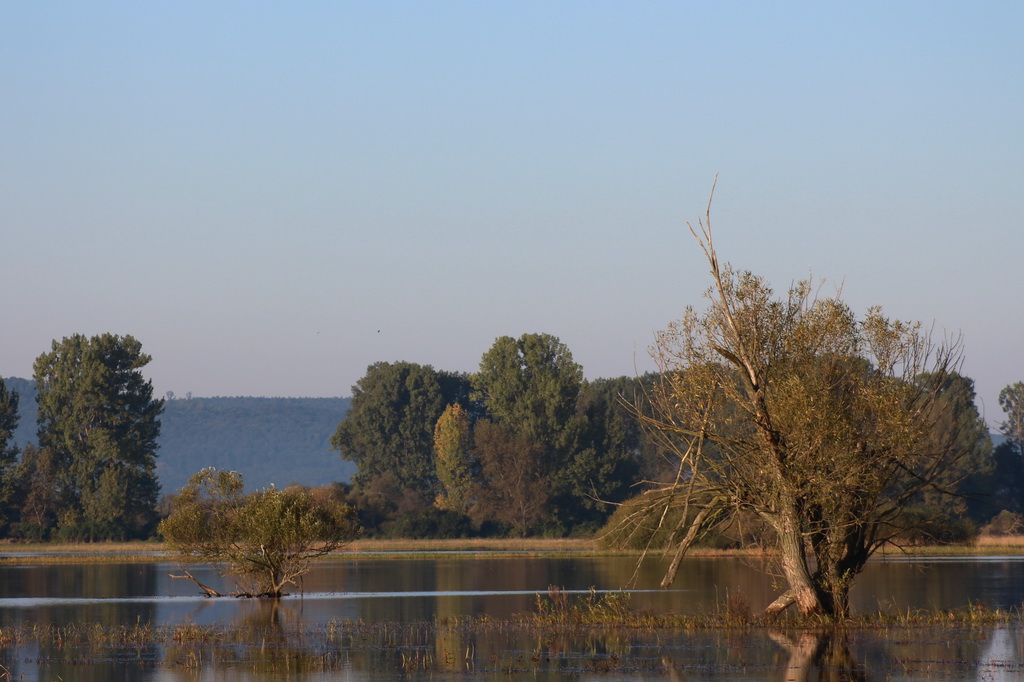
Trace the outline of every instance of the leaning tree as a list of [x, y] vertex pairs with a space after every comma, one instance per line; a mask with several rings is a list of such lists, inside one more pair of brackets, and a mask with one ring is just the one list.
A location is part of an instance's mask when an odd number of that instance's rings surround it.
[[654, 351], [661, 377], [649, 393], [650, 407], [635, 412], [656, 439], [679, 458], [675, 480], [647, 492], [626, 522], [679, 520], [672, 530], [674, 555], [662, 585], [670, 585], [687, 550], [709, 529], [741, 514], [758, 516], [772, 532], [786, 589], [765, 611], [772, 616], [795, 604], [801, 613], [841, 617], [847, 613], [850, 584], [876, 550], [906, 527], [906, 509], [926, 491], [948, 489], [957, 461], [966, 455], [955, 432], [936, 426], [947, 421], [940, 387], [960, 363], [959, 342], [935, 343], [921, 325], [889, 319], [874, 307], [860, 320], [838, 296], [819, 296], [808, 280], [795, 284], [785, 297], [777, 297], [761, 277], [720, 264], [713, 245], [709, 214], [691, 231], [706, 255], [712, 279], [707, 310], [699, 313], [690, 307], [680, 320], [658, 335]]

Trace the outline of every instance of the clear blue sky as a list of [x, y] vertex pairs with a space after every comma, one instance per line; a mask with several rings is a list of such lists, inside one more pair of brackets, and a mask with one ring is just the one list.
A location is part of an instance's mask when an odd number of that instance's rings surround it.
[[1024, 45], [1024, 4], [1017, 2], [778, 3], [588, 2], [346, 2], [4, 3], [0, 10], [0, 230], [3, 292], [0, 375], [30, 377], [32, 361], [56, 339], [76, 332], [134, 334], [154, 359], [147, 371], [159, 394], [345, 396], [371, 362], [405, 360], [471, 372], [496, 336], [546, 331], [562, 338], [590, 378], [646, 371], [653, 334], [691, 305], [701, 306], [708, 272], [683, 223], [702, 216], [715, 173], [720, 173], [713, 214], [720, 255], [735, 265], [764, 275], [781, 290], [808, 273], [838, 285], [856, 310], [880, 303], [889, 313], [964, 335], [967, 374], [975, 378], [990, 423], [1002, 419], [995, 396], [1005, 384], [1024, 379]]

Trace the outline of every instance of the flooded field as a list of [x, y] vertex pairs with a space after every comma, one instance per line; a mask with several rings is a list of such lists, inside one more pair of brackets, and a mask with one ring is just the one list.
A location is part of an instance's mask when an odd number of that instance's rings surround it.
[[[758, 561], [733, 558], [688, 558], [673, 590], [657, 589], [663, 565], [651, 559], [638, 568], [631, 557], [526, 557], [516, 554], [451, 552], [397, 557], [338, 556], [320, 564], [305, 580], [302, 591], [277, 602], [237, 599], [205, 599], [189, 581], [170, 578], [177, 566], [169, 563], [52, 564], [0, 566], [0, 680], [185, 680], [468, 679], [802, 679], [831, 669], [854, 679], [1018, 679], [1024, 672], [1020, 629], [1015, 625], [865, 629], [834, 635], [761, 629], [697, 631], [544, 630], [509, 626], [502, 620], [531, 610], [553, 584], [580, 595], [628, 588], [632, 607], [658, 613], [713, 614], [728, 597], [757, 611], [775, 596], [775, 588]], [[856, 585], [852, 600], [857, 611], [958, 608], [1012, 609], [1024, 604], [1024, 557], [967, 557], [894, 559], [871, 563]], [[203, 582], [230, 590], [212, 571], [195, 571]]]

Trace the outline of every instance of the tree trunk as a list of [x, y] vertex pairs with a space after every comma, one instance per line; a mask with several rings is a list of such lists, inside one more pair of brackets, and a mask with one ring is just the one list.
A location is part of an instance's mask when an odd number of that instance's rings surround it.
[[786, 510], [778, 520], [776, 528], [779, 536], [779, 546], [782, 571], [788, 585], [788, 590], [765, 609], [765, 615], [770, 616], [776, 615], [792, 604], [796, 605], [802, 616], [807, 616], [825, 613], [825, 608], [812, 580], [807, 564], [804, 543], [797, 515], [794, 511]]

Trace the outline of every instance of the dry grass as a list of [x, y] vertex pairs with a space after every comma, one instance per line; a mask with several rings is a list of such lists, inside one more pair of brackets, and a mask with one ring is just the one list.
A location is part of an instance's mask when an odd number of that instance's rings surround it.
[[56, 564], [79, 563], [142, 563], [162, 560], [164, 547], [161, 543], [151, 542], [125, 542], [113, 543], [101, 542], [96, 543], [0, 543], [0, 564]]
[[13, 553], [37, 552], [58, 553], [87, 552], [92, 553], [115, 553], [136, 554], [146, 552], [162, 551], [164, 547], [162, 543], [147, 541], [134, 541], [130, 542], [63, 543], [32, 543], [10, 542], [0, 543], [0, 556]]
[[466, 539], [431, 540], [358, 540], [340, 551], [343, 553], [376, 552], [439, 552], [462, 551], [472, 552], [503, 551], [528, 553], [571, 552], [600, 552], [595, 540], [588, 539], [524, 538], [501, 539], [468, 538]]
[[976, 546], [982, 548], [1015, 548], [1024, 551], [1024, 535], [997, 535], [999, 536], [982, 535], [977, 539]]
[[[506, 552], [524, 555], [603, 553], [594, 541], [586, 539], [570, 539], [528, 538], [522, 539], [391, 540], [360, 540], [324, 558], [329, 561], [331, 556], [357, 556], [361, 554], [390, 554], [401, 555], [411, 553], [424, 554], [454, 552]], [[15, 564], [104, 563], [109, 562], [147, 562], [167, 560], [166, 545], [156, 542], [101, 543], [0, 543], [0, 563]]]
[[[334, 556], [357, 556], [361, 554], [422, 554], [456, 552], [505, 552], [525, 555], [577, 554], [637, 556], [640, 552], [633, 550], [612, 550], [600, 547], [596, 540], [543, 538], [503, 539], [472, 538], [443, 540], [359, 540], [338, 551]], [[147, 562], [165, 560], [165, 546], [158, 542], [133, 542], [111, 543], [0, 543], [0, 563]], [[891, 547], [882, 551], [881, 555], [958, 556], [1005, 554], [1024, 554], [1024, 535], [1008, 536], [980, 536], [974, 545], [954, 546], [916, 546], [899, 548]], [[763, 557], [771, 554], [771, 550], [759, 549], [728, 550], [699, 548], [691, 549], [688, 555], [696, 557]]]
[[357, 541], [322, 559], [328, 561], [334, 558], [371, 558], [416, 559], [429, 558], [458, 553], [469, 556], [499, 553], [509, 557], [599, 556], [607, 554], [591, 540], [569, 539], [476, 539], [427, 540], [363, 540]]
[[898, 547], [892, 546], [887, 546], [878, 553], [882, 556], [897, 556], [901, 555], [922, 556], [979, 556], [1002, 555], [1019, 555], [1024, 554], [1024, 536], [995, 536], [981, 535], [972, 545], [915, 545]]

